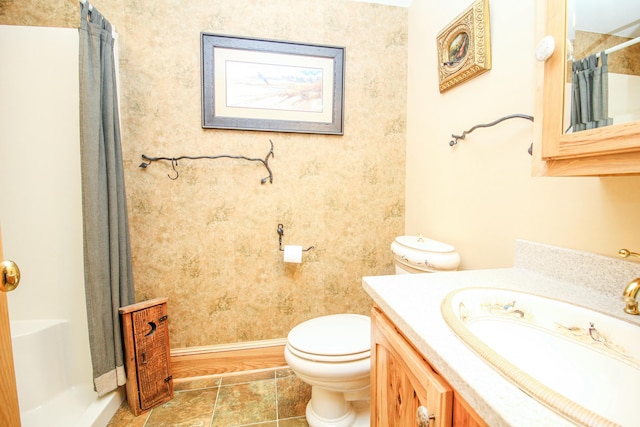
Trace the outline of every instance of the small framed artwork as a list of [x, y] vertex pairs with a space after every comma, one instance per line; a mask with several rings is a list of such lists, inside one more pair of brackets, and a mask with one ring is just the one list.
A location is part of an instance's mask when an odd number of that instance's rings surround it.
[[341, 47], [297, 43], [202, 33], [201, 47], [202, 57], [202, 128], [212, 128], [328, 134], [343, 134], [343, 102], [345, 49]]
[[438, 70], [439, 78], [439, 89], [442, 93], [491, 69], [490, 21], [489, 6], [489, 0], [477, 0], [437, 35]]

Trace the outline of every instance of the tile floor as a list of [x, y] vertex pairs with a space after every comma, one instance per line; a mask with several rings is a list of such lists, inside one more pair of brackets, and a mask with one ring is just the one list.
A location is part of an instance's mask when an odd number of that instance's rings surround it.
[[229, 427], [247, 426], [268, 427], [308, 427], [304, 414], [306, 406], [311, 394], [311, 387], [299, 380], [289, 368], [251, 373], [240, 373], [236, 375], [217, 376], [174, 382], [174, 398], [170, 401], [136, 417], [131, 411], [125, 400], [107, 427]]

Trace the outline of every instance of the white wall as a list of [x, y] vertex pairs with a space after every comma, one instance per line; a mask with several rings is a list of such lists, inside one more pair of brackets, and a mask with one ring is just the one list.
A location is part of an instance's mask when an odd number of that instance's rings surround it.
[[462, 255], [461, 269], [507, 267], [512, 265], [514, 241], [519, 238], [613, 256], [621, 246], [640, 250], [640, 177], [531, 178], [531, 158], [526, 151], [533, 140], [533, 124], [520, 118], [504, 122], [494, 127], [475, 131], [453, 148], [448, 145], [452, 132], [457, 134], [479, 123], [487, 123], [506, 115], [517, 113], [533, 115], [536, 91], [536, 73], [535, 48], [537, 44], [536, 0], [490, 0], [491, 45], [493, 65], [491, 70], [442, 94], [438, 90], [436, 35], [471, 4], [470, 0], [424, 0], [413, 2], [409, 9], [409, 53], [406, 234], [420, 233], [455, 245]]
[[10, 319], [62, 318], [71, 320], [74, 343], [70, 353], [71, 364], [78, 367], [78, 382], [89, 382], [91, 378], [84, 284], [79, 138], [78, 29], [0, 26], [0, 161], [0, 217], [5, 258], [14, 260], [21, 268], [22, 278], [20, 286], [8, 295]]
[[629, 121], [640, 120], [640, 96], [637, 95], [640, 93], [640, 76], [620, 74], [609, 74], [609, 90], [611, 94], [609, 98], [609, 115], [614, 118], [614, 123], [624, 123]]

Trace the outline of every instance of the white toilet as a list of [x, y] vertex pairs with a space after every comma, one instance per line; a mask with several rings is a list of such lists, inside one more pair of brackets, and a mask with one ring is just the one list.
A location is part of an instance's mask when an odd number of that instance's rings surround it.
[[391, 245], [391, 251], [393, 254], [396, 267], [396, 274], [453, 271], [457, 270], [460, 263], [460, 256], [453, 246], [436, 240], [425, 238], [421, 235], [416, 236], [398, 236]]
[[[311, 319], [297, 325], [290, 331], [285, 349], [285, 359], [292, 370], [300, 379], [312, 387], [312, 396], [306, 408], [306, 418], [310, 427], [368, 427], [370, 423], [370, 376], [371, 326], [369, 317], [355, 314], [336, 314]], [[400, 236], [392, 243], [391, 248], [396, 265], [396, 274], [405, 273], [414, 273], [456, 270], [460, 261], [460, 257], [453, 246], [430, 239], [426, 239], [420, 236]]]
[[312, 386], [312, 396], [306, 408], [306, 418], [310, 427], [361, 427], [369, 426], [370, 358], [371, 340], [370, 317], [354, 314], [336, 314], [311, 319], [299, 324], [290, 331], [285, 351], [285, 359], [292, 370], [301, 380]]

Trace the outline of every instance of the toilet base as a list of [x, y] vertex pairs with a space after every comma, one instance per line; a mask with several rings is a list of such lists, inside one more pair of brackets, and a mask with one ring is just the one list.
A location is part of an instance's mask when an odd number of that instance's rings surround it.
[[362, 401], [352, 402], [354, 408], [356, 412], [356, 418], [353, 427], [370, 427], [371, 423], [370, 422], [370, 401]]
[[364, 401], [347, 401], [343, 393], [330, 391], [312, 386], [312, 397], [306, 408], [306, 419], [310, 427], [366, 427], [370, 426], [370, 403], [368, 400]]

